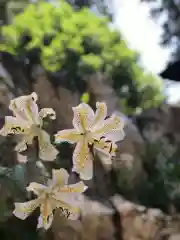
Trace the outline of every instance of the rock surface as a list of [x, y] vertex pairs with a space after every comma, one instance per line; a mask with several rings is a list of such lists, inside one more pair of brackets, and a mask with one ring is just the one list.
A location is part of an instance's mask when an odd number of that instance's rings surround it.
[[112, 219], [113, 211], [102, 205], [96, 202], [88, 200], [88, 203], [86, 203], [86, 207], [92, 210], [91, 214], [86, 215], [86, 214], [83, 215], [80, 221], [62, 222], [57, 217], [55, 223], [54, 221], [53, 229], [55, 240], [67, 240], [71, 239], [84, 240], [88, 239], [99, 240], [105, 239], [120, 240], [179, 240], [180, 232], [180, 224], [179, 217], [171, 217], [165, 214], [158, 209], [147, 208], [143, 206], [130, 202], [126, 200], [120, 196], [116, 195], [112, 199], [116, 206], [121, 217], [121, 226], [118, 227], [121, 228], [121, 234], [119, 238], [114, 236], [115, 228], [112, 223]]

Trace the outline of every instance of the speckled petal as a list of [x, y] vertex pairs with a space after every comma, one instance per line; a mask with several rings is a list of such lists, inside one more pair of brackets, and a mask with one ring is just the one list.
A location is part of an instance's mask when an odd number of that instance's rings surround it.
[[22, 135], [20, 142], [16, 145], [15, 150], [15, 151], [20, 152], [22, 152], [26, 150], [28, 146], [28, 145], [32, 144], [33, 140], [35, 136], [33, 135], [33, 131], [32, 134], [26, 135]]
[[88, 104], [82, 103], [76, 107], [72, 108], [74, 113], [73, 121], [73, 125], [75, 129], [79, 132], [83, 133], [87, 130], [89, 130], [92, 126], [94, 119], [94, 112], [91, 107]]
[[95, 114], [95, 116], [93, 124], [94, 126], [101, 125], [103, 120], [104, 120], [107, 115], [107, 107], [105, 103], [103, 102], [97, 102], [96, 105], [96, 109], [97, 107]]
[[92, 156], [90, 152], [89, 151], [88, 145], [85, 139], [81, 140], [83, 141], [78, 142], [75, 148], [73, 155], [73, 167], [72, 171], [76, 172], [80, 174], [80, 178], [84, 180], [88, 180], [92, 178], [93, 172], [93, 167]]
[[28, 187], [26, 189], [27, 191], [31, 191], [35, 193], [34, 194], [38, 195], [38, 196], [42, 194], [47, 188], [46, 186], [35, 182], [31, 182], [33, 183], [30, 183]]
[[59, 187], [67, 184], [68, 182], [69, 175], [67, 171], [68, 170], [66, 170], [62, 168], [60, 169], [53, 169], [52, 172], [52, 181], [54, 185], [55, 186], [59, 186]]
[[46, 132], [44, 130], [40, 130], [38, 134], [39, 146], [39, 158], [45, 161], [51, 161], [55, 160], [56, 156], [57, 156], [58, 152], [55, 147], [51, 144], [50, 137], [50, 135]]
[[123, 129], [123, 123], [119, 117], [114, 115], [113, 116], [103, 121], [101, 126], [98, 126], [98, 128], [94, 129], [94, 135], [99, 136], [106, 136], [108, 134], [112, 134]]
[[71, 206], [71, 204], [66, 203], [60, 200], [54, 199], [53, 200], [52, 198], [51, 203], [53, 207], [53, 209], [58, 208], [60, 210], [60, 214], [67, 219], [74, 220], [76, 220], [78, 217], [80, 213], [80, 208], [76, 206]]
[[51, 202], [47, 199], [46, 198], [40, 208], [40, 211], [41, 213], [39, 217], [38, 222], [37, 228], [44, 228], [46, 231], [51, 226], [53, 219], [53, 212], [52, 212], [53, 210], [51, 204]]
[[0, 135], [5, 136], [7, 136], [9, 134], [16, 134], [20, 135], [23, 134], [27, 133], [26, 134], [30, 131], [28, 123], [24, 121], [21, 119], [19, 119], [15, 117], [10, 116], [6, 116], [5, 119], [5, 123], [3, 127], [3, 128], [0, 129]]
[[36, 200], [32, 200], [24, 203], [15, 203], [15, 211], [14, 209], [13, 213], [16, 217], [21, 219], [23, 220], [27, 218], [40, 204], [40, 199], [34, 199]]
[[123, 129], [124, 128], [121, 129], [116, 131], [108, 134], [106, 134], [106, 138], [114, 142], [122, 141], [125, 137], [125, 133]]
[[69, 193], [83, 193], [87, 188], [82, 181], [79, 182], [74, 184], [68, 185], [61, 187], [60, 187], [59, 191]]
[[80, 140], [83, 136], [78, 133], [77, 130], [73, 129], [66, 129], [68, 130], [63, 130], [58, 132], [54, 135], [55, 139], [55, 143], [67, 142], [72, 144]]
[[39, 113], [39, 117], [42, 119], [46, 117], [48, 117], [53, 120], [57, 119], [56, 118], [56, 112], [51, 108], [44, 108], [40, 110]]
[[38, 107], [36, 102], [38, 98], [36, 93], [34, 91], [33, 93], [29, 95], [23, 96], [18, 97], [10, 101], [9, 109], [13, 111], [13, 113], [16, 117], [32, 123], [39, 124], [39, 118]]

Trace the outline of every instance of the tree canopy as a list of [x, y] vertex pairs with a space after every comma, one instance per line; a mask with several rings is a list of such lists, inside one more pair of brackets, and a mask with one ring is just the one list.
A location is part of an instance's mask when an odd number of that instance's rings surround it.
[[69, 87], [74, 88], [84, 93], [86, 84], [88, 76], [96, 72], [102, 72], [107, 79], [109, 79], [120, 98], [124, 98], [130, 108], [136, 109], [138, 107], [144, 108], [153, 106], [162, 100], [161, 90], [161, 83], [159, 79], [153, 75], [145, 72], [137, 63], [139, 58], [137, 53], [129, 48], [120, 33], [116, 30], [109, 26], [109, 18], [104, 16], [102, 17], [96, 15], [86, 7], [79, 9], [74, 9], [71, 5], [64, 1], [57, 1], [55, 6], [45, 1], [34, 4], [28, 4], [24, 11], [16, 16], [13, 20], [12, 24], [2, 27], [2, 41], [0, 47], [1, 52], [8, 52], [15, 56], [17, 60], [27, 65], [31, 69], [35, 64], [40, 64], [50, 73], [60, 77], [67, 83]]

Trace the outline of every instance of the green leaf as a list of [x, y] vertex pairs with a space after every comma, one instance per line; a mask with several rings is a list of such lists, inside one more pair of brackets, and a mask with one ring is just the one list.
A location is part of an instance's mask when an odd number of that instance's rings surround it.
[[82, 94], [81, 99], [80, 97], [81, 102], [87, 103], [88, 105], [89, 101], [89, 96], [88, 92], [86, 92]]
[[97, 71], [101, 68], [103, 64], [103, 60], [100, 56], [96, 56], [96, 55], [91, 53], [91, 54], [86, 55], [82, 56], [82, 58], [81, 59], [84, 64], [89, 66], [91, 67], [96, 71]]

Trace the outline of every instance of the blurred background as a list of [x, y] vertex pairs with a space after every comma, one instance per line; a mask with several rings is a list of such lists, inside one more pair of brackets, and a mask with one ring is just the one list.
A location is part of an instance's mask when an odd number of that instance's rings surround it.
[[[176, 240], [180, 239], [180, 115], [180, 0], [43, 0], [36, 1], [20, 0], [0, 0], [0, 128], [4, 123], [4, 116], [13, 114], [8, 109], [10, 100], [21, 95], [29, 94], [34, 91], [39, 95], [38, 104], [40, 108], [51, 107], [56, 111], [57, 119], [44, 128], [52, 135], [58, 130], [72, 127], [72, 108], [82, 102], [88, 103], [94, 110], [97, 101], [105, 101], [108, 107], [108, 115], [115, 113], [123, 118], [125, 125], [126, 138], [118, 144], [117, 156], [113, 159], [112, 169], [108, 171], [95, 163], [95, 176], [89, 184], [90, 188], [86, 195], [86, 206], [82, 212], [81, 220], [71, 223], [62, 221], [57, 216], [52, 228], [46, 233], [36, 230], [37, 218], [37, 212], [24, 221], [19, 220], [12, 216], [14, 201], [26, 201], [27, 197], [24, 191], [27, 184], [36, 178], [37, 171], [24, 162], [24, 155], [19, 155], [14, 151], [15, 139], [11, 137], [0, 137], [0, 239], [5, 240], [18, 240], [53, 239], [57, 240], [66, 239], [92, 239], [103, 240], [107, 239], [132, 240]], [[66, 144], [57, 147], [61, 152], [50, 168], [64, 167], [71, 170], [71, 158], [73, 149]], [[116, 206], [116, 210], [111, 210], [110, 201]], [[31, 157], [33, 150], [30, 148], [28, 153]]]

